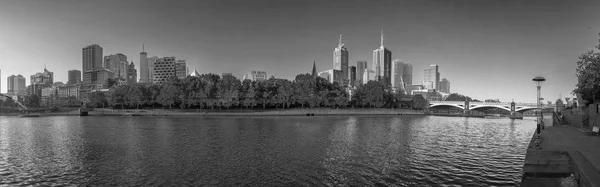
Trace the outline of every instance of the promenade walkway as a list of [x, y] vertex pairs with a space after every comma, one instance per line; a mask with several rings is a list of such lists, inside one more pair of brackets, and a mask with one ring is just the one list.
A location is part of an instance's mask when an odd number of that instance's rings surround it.
[[582, 129], [567, 125], [552, 126], [545, 120], [546, 128], [541, 132], [541, 141], [533, 137], [528, 149], [523, 171], [524, 175], [522, 182], [522, 186], [560, 186], [561, 176], [565, 178], [565, 174], [574, 173], [575, 178], [578, 179], [579, 186], [600, 186], [600, 136], [593, 136], [589, 130]]

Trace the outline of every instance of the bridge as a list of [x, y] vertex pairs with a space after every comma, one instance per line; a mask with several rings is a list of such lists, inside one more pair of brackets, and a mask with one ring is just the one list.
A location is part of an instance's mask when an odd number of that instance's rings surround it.
[[23, 111], [27, 111], [28, 109], [27, 107], [18, 101], [17, 100], [13, 100], [13, 98], [9, 96], [2, 94], [0, 94], [0, 101], [1, 99], [4, 103], [5, 102], [9, 100], [12, 100], [14, 102], [20, 107], [19, 110]]
[[473, 110], [482, 109], [497, 108], [505, 110], [512, 114], [516, 112], [522, 113], [531, 110], [538, 109], [537, 104], [533, 103], [525, 103], [503, 102], [480, 102], [458, 101], [429, 101], [429, 108], [441, 107], [445, 106], [454, 107], [464, 110], [466, 112]]

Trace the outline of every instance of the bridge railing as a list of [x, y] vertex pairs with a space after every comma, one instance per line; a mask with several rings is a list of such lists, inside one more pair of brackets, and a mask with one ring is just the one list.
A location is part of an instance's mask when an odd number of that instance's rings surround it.
[[[509, 102], [503, 102], [497, 103], [499, 102], [469, 102], [470, 105], [479, 105], [498, 106], [509, 106], [512, 104]], [[466, 102], [462, 101], [429, 101], [429, 102], [431, 105], [436, 104], [457, 104], [462, 105]], [[535, 107], [538, 105], [534, 103], [515, 103], [515, 106], [526, 107]]]

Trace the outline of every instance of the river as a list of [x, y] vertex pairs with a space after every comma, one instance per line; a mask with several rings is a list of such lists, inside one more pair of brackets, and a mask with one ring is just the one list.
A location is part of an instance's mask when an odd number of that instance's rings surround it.
[[231, 117], [88, 117], [65, 116], [30, 118], [0, 117], [0, 185], [75, 185], [130, 186], [134, 185], [215, 186], [418, 186], [426, 185], [501, 186], [519, 185], [526, 149], [536, 127], [533, 117], [522, 120], [405, 115], [401, 116], [391, 116]]

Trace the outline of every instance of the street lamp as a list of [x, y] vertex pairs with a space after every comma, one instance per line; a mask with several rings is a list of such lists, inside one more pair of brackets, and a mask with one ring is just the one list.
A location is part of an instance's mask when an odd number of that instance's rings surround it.
[[540, 102], [541, 86], [542, 84], [545, 80], [545, 78], [540, 76], [538, 76], [532, 79], [532, 80], [536, 82], [537, 89], [537, 93], [536, 106], [539, 111], [539, 114], [537, 122], [538, 124], [537, 133], [539, 134], [542, 127], [540, 125], [542, 122], [542, 117], [541, 110], [539, 110], [540, 106]]

